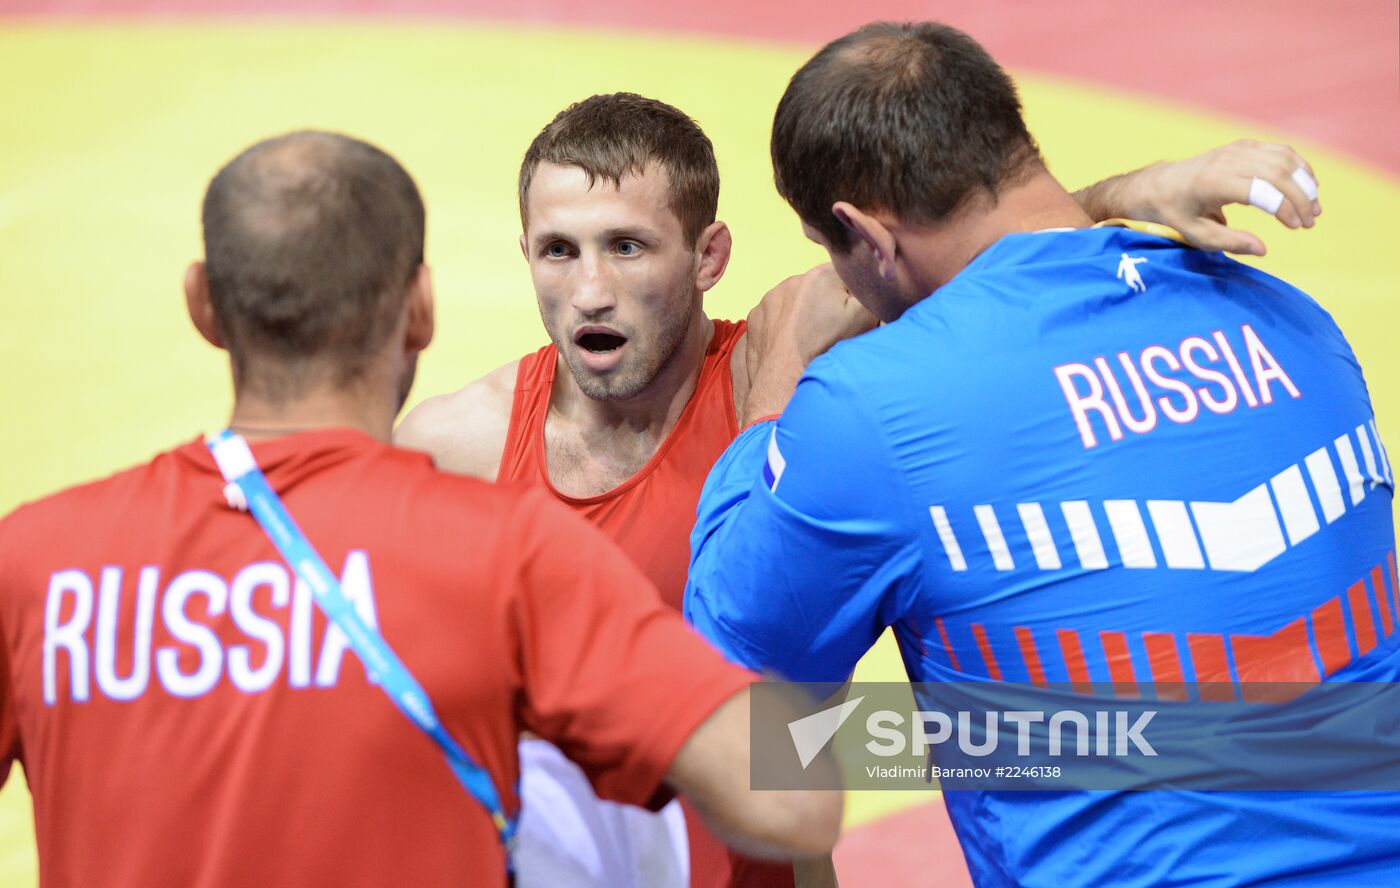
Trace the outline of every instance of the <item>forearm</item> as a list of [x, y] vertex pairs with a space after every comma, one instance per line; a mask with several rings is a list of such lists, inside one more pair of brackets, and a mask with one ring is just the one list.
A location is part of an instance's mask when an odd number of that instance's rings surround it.
[[777, 379], [760, 375], [750, 386], [739, 412], [740, 429], [745, 429], [757, 422], [782, 414], [795, 389], [795, 379]]
[[795, 861], [794, 866], [795, 888], [839, 888], [838, 881], [833, 862], [830, 856], [826, 857]]
[[1223, 209], [1230, 203], [1251, 203], [1272, 214], [1287, 228], [1311, 227], [1321, 208], [1317, 201], [1317, 181], [1305, 159], [1287, 146], [1242, 140], [1185, 160], [1155, 163], [1129, 173], [1115, 176], [1076, 192], [1074, 197], [1094, 221], [1122, 218], [1162, 224], [1174, 229], [1191, 245], [1200, 249], [1259, 255], [1266, 253], [1262, 239], [1248, 231], [1229, 227]]
[[1157, 163], [1138, 170], [1110, 177], [1075, 192], [1072, 196], [1096, 223], [1115, 218], [1125, 218], [1146, 221], [1161, 222], [1151, 195], [1151, 183]]
[[[667, 775], [668, 782], [688, 799], [714, 833], [728, 845], [749, 856], [770, 859], [822, 858], [828, 855], [839, 834], [844, 794], [838, 789], [754, 789], [751, 776], [752, 736], [750, 725], [751, 692], [745, 690], [720, 706], [689, 738], [676, 757]], [[769, 685], [771, 692], [763, 695], [766, 724], [781, 725], [809, 714], [797, 692]], [[840, 786], [840, 779], [829, 751], [824, 751], [803, 771], [811, 786]]]

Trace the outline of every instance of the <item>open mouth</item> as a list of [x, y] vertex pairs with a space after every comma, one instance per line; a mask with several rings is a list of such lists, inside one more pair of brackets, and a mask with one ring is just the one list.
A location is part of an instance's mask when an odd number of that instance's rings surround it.
[[575, 337], [575, 343], [587, 351], [597, 354], [605, 354], [616, 350], [626, 343], [626, 337], [614, 333], [593, 331], [595, 332], [583, 332]]

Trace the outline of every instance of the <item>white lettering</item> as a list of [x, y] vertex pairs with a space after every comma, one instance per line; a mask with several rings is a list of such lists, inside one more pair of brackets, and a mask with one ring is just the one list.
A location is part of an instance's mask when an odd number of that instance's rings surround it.
[[[54, 706], [57, 700], [57, 653], [60, 648], [67, 651], [69, 664], [69, 689], [71, 698], [78, 702], [88, 701], [90, 690], [89, 649], [85, 637], [93, 613], [93, 587], [91, 579], [86, 573], [75, 569], [56, 572], [51, 576], [46, 598], [43, 644], [43, 680], [45, 705]], [[59, 624], [64, 602], [70, 595], [74, 602], [73, 611], [66, 622]]]
[[1082, 713], [1070, 710], [1056, 712], [1051, 718], [1049, 724], [1049, 753], [1052, 757], [1061, 755], [1063, 726], [1067, 723], [1074, 725], [1077, 729], [1076, 734], [1076, 755], [1085, 756], [1089, 755], [1089, 736], [1090, 728], [1087, 717]]
[[1039, 723], [1045, 720], [1044, 712], [1026, 711], [1009, 711], [1003, 714], [1006, 721], [1017, 725], [1018, 737], [1017, 745], [1018, 755], [1025, 756], [1030, 755], [1030, 724]]
[[103, 568], [100, 581], [95, 647], [97, 685], [105, 695], [113, 700], [128, 701], [143, 695], [149, 684], [153, 625], [156, 594], [159, 586], [159, 569], [153, 566], [144, 567], [140, 572], [137, 585], [136, 610], [131, 672], [124, 680], [116, 674], [119, 612], [123, 571], [120, 567], [110, 566]]
[[[76, 703], [90, 700], [94, 672], [99, 693], [110, 700], [129, 701], [143, 696], [155, 682], [174, 697], [193, 698], [210, 692], [226, 673], [231, 684], [243, 693], [258, 693], [273, 687], [285, 668], [289, 688], [334, 687], [338, 682], [346, 650], [354, 650], [340, 629], [327, 621], [317, 661], [313, 661], [316, 624], [312, 591], [278, 561], [248, 564], [229, 580], [206, 570], [189, 570], [174, 577], [162, 591], [160, 568], [148, 565], [140, 569], [132, 589], [132, 569], [110, 565], [102, 568], [98, 581], [80, 569], [59, 571], [51, 575], [45, 604], [42, 655], [43, 698], [47, 706], [56, 705], [61, 694]], [[379, 627], [369, 557], [363, 550], [353, 550], [346, 557], [341, 578], [342, 591], [366, 626]], [[157, 611], [173, 643], [153, 647]], [[62, 669], [67, 669], [66, 689], [59, 689]], [[368, 680], [378, 681], [372, 669]]]
[[208, 613], [212, 616], [222, 614], [227, 606], [228, 588], [220, 577], [207, 571], [193, 570], [178, 575], [167, 588], [162, 605], [162, 615], [167, 628], [174, 638], [198, 649], [199, 664], [195, 671], [187, 674], [180, 669], [180, 650], [175, 647], [162, 647], [156, 653], [157, 674], [167, 691], [176, 697], [197, 697], [209, 692], [218, 681], [223, 669], [223, 649], [216, 634], [206, 626], [192, 622], [185, 614], [185, 606], [192, 595], [201, 594], [208, 599]]
[[294, 584], [289, 634], [290, 638], [289, 669], [288, 683], [290, 687], [299, 688], [309, 687], [311, 681], [311, 658], [313, 623], [312, 615], [313, 609], [312, 593], [309, 586], [298, 577]]
[[1275, 380], [1279, 381], [1294, 399], [1301, 397], [1300, 392], [1274, 357], [1264, 345], [1251, 326], [1246, 324], [1242, 328], [1246, 344], [1247, 351], [1256, 380], [1260, 390], [1260, 397], [1263, 403], [1268, 404], [1274, 401], [1269, 384]]
[[[360, 549], [348, 553], [341, 577], [342, 594], [354, 605], [355, 610], [368, 626], [378, 628], [377, 616], [367, 554]], [[337, 684], [343, 655], [350, 645], [343, 631], [333, 623], [327, 629], [316, 671], [316, 684], [321, 687], [332, 687]], [[369, 680], [376, 683], [377, 677], [371, 674]]]
[[1222, 331], [1217, 330], [1212, 334], [1218, 345], [1238, 384], [1246, 403], [1252, 408], [1258, 406], [1258, 401], [1231, 346]]
[[1144, 350], [1141, 356], [1141, 361], [1144, 373], [1155, 386], [1177, 393], [1182, 398], [1183, 408], [1174, 407], [1166, 396], [1158, 397], [1157, 402], [1164, 416], [1176, 423], [1188, 423], [1195, 420], [1199, 412], [1199, 405], [1194, 391], [1187, 383], [1158, 372], [1153, 365], [1153, 361], [1161, 360], [1172, 371], [1181, 370], [1181, 365], [1174, 353], [1158, 344]]
[[285, 651], [285, 642], [279, 625], [259, 615], [253, 605], [255, 590], [263, 585], [271, 590], [272, 606], [282, 608], [287, 607], [289, 598], [289, 576], [284, 566], [270, 562], [261, 562], [247, 566], [236, 575], [230, 589], [230, 614], [235, 624], [250, 638], [262, 642], [267, 651], [263, 664], [255, 670], [251, 665], [252, 655], [249, 645], [231, 645], [228, 652], [228, 671], [230, 679], [237, 688], [246, 693], [260, 692], [271, 686], [282, 667]]
[[[929, 746], [943, 743], [951, 736], [953, 727], [952, 721], [945, 713], [937, 711], [919, 711], [914, 713], [913, 724], [913, 755], [926, 756]], [[926, 729], [930, 722], [936, 725], [935, 731], [930, 735]]]
[[1197, 377], [1220, 386], [1225, 395], [1223, 400], [1215, 399], [1205, 387], [1196, 389], [1202, 401], [1210, 411], [1220, 414], [1227, 413], [1235, 409], [1238, 403], [1238, 396], [1236, 390], [1224, 374], [1202, 367], [1192, 356], [1192, 351], [1202, 351], [1211, 362], [1219, 361], [1219, 356], [1214, 347], [1205, 339], [1198, 337], [1189, 337], [1181, 343], [1180, 351], [1183, 363], [1189, 371]]
[[1156, 757], [1158, 753], [1141, 733], [1158, 712], [1150, 710], [1140, 713], [1130, 728], [1127, 723], [1128, 712], [1120, 711], [1116, 713], [1117, 726], [1116, 747], [1115, 754], [1119, 756], [1126, 756], [1128, 752], [1127, 746], [1129, 739], [1143, 755]]
[[985, 738], [981, 744], [973, 744], [973, 735], [971, 727], [971, 712], [961, 711], [958, 714], [958, 737], [959, 747], [965, 754], [978, 757], [989, 755], [995, 751], [998, 743], [998, 715], [995, 711], [985, 713]]
[[[1249, 362], [1247, 366], [1239, 359], [1231, 342], [1220, 329], [1212, 333], [1213, 342], [1200, 336], [1185, 337], [1175, 353], [1161, 344], [1144, 347], [1135, 360], [1130, 352], [1118, 351], [1117, 359], [1135, 395], [1141, 416], [1136, 415], [1110, 361], [1102, 355], [1093, 359], [1093, 367], [1080, 363], [1063, 364], [1052, 368], [1086, 450], [1099, 444], [1090, 412], [1096, 412], [1114, 441], [1123, 439], [1125, 430], [1137, 434], [1149, 433], [1157, 427], [1158, 413], [1174, 423], [1185, 424], [1199, 419], [1201, 404], [1215, 414], [1231, 413], [1243, 402], [1252, 408], [1273, 403], [1272, 383], [1278, 382], [1294, 399], [1301, 396], [1297, 387], [1249, 324], [1240, 327]], [[1184, 370], [1205, 385], [1194, 386], [1169, 374]], [[1231, 375], [1206, 365], [1223, 361]]]
[[[1080, 363], [1071, 363], [1055, 367], [1054, 372], [1068, 403], [1085, 448], [1097, 447], [1097, 440], [1087, 414], [1090, 409], [1097, 411], [1107, 426], [1111, 439], [1116, 441], [1122, 439], [1123, 433], [1114, 413], [1105, 402], [1103, 388], [1098, 377], [1090, 367]], [[1082, 396], [1072, 380], [1077, 376], [1089, 384], [1089, 391]]]
[[1102, 376], [1124, 426], [1136, 433], [1150, 432], [1156, 426], [1157, 420], [1156, 410], [1137, 370], [1127, 353], [1119, 352], [1120, 363], [1129, 377], [1143, 411], [1143, 418], [1139, 420], [1134, 418], [1128, 407], [1120, 386], [1106, 360], [1102, 357], [1095, 358], [1095, 364]]
[[903, 716], [888, 710], [880, 710], [873, 713], [867, 718], [866, 725], [867, 732], [875, 739], [866, 742], [865, 747], [873, 754], [883, 756], [895, 756], [904, 753], [906, 742], [903, 733], [895, 729], [905, 722]]

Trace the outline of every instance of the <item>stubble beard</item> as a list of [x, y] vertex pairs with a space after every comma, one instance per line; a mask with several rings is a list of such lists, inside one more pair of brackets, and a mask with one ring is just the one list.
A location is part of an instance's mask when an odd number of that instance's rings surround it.
[[[565, 360], [576, 383], [585, 396], [596, 401], [614, 402], [630, 400], [642, 394], [671, 362], [683, 343], [698, 307], [696, 298], [687, 298], [683, 304], [684, 315], [675, 322], [658, 331], [656, 345], [648, 353], [637, 355], [631, 366], [624, 365], [618, 372], [602, 377], [592, 374], [587, 368], [575, 365], [576, 356], [571, 344], [564, 350]], [[636, 341], [629, 339], [628, 345], [633, 347]]]

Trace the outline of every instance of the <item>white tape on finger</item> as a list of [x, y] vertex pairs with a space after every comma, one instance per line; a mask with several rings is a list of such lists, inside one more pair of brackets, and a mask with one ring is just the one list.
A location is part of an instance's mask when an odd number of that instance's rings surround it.
[[1300, 166], [1292, 173], [1292, 177], [1305, 194], [1310, 201], [1316, 201], [1318, 197], [1318, 187], [1316, 182], [1304, 167]]
[[1272, 215], [1276, 214], [1284, 201], [1284, 195], [1279, 189], [1264, 179], [1252, 177], [1249, 193], [1248, 203]]

